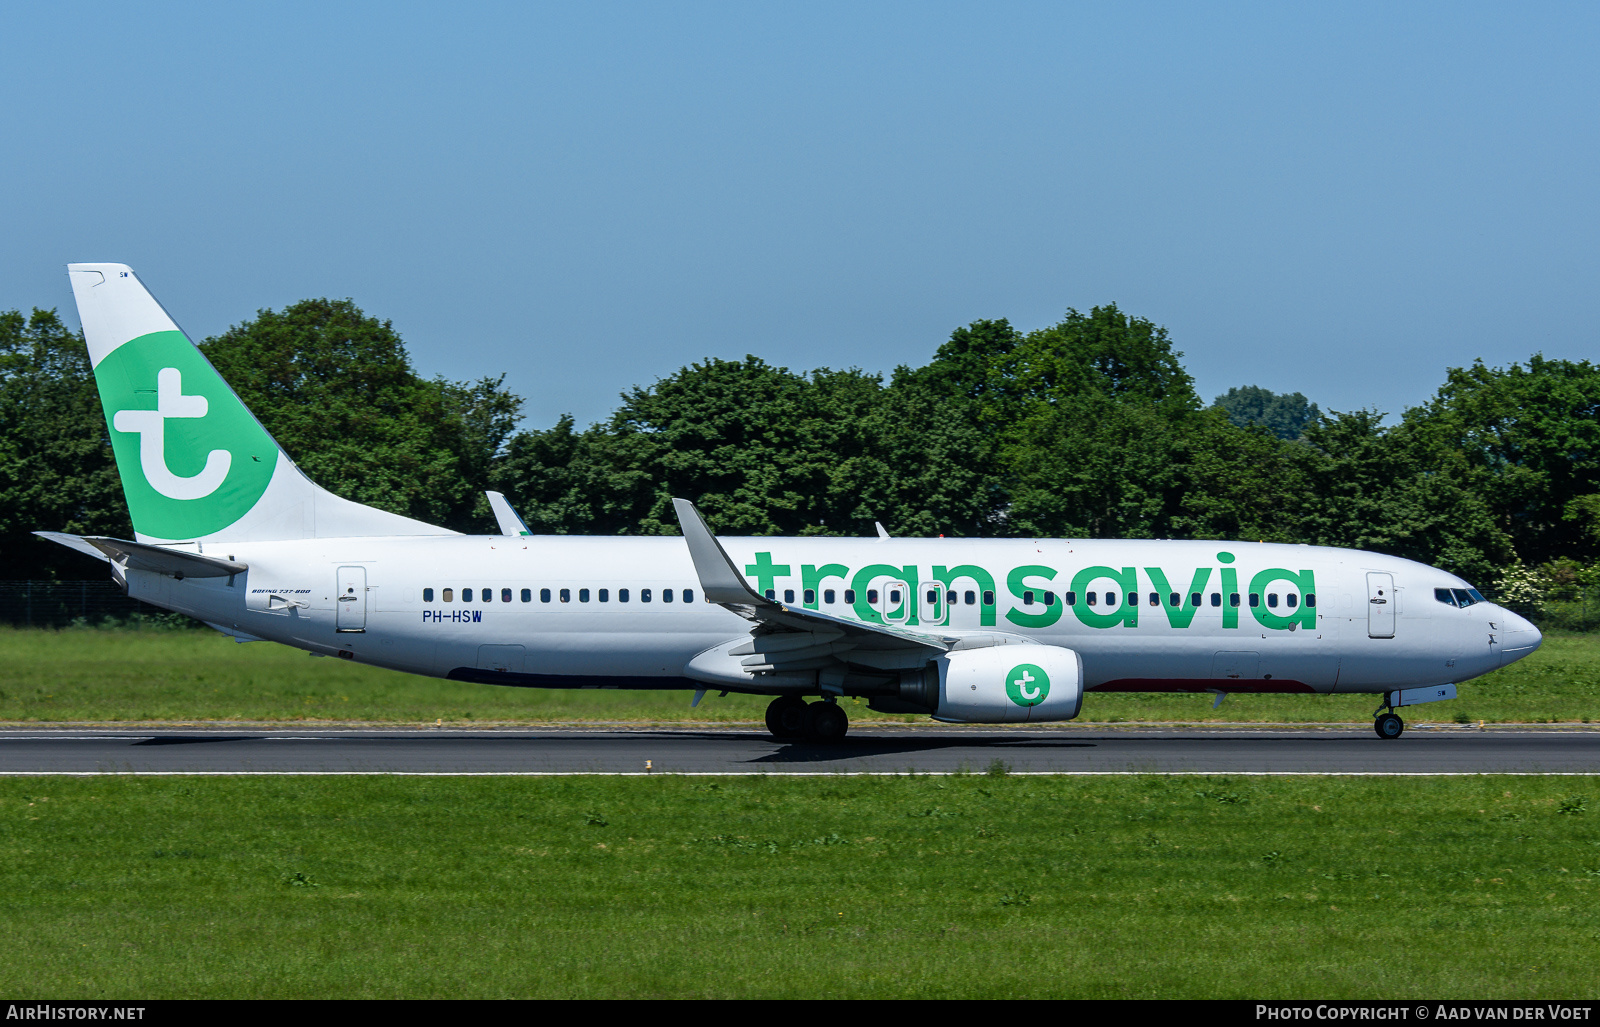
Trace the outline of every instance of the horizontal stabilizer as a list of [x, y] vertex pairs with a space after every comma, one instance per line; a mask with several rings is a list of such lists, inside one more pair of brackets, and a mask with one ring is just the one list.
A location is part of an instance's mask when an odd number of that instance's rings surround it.
[[120, 567], [185, 577], [226, 577], [245, 572], [248, 564], [220, 557], [171, 549], [146, 543], [102, 537], [81, 537], [52, 532], [37, 532], [40, 536], [83, 552], [90, 552]]
[[110, 559], [104, 552], [82, 537], [60, 532], [36, 531], [35, 535], [75, 550], [84, 554], [109, 563]]

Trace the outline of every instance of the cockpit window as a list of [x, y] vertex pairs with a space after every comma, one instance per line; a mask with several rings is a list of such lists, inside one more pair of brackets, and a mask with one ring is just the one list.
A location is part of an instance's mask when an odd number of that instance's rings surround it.
[[1488, 600], [1479, 592], [1475, 589], [1470, 588], [1466, 590], [1469, 596], [1476, 602], [1488, 602]]
[[1444, 604], [1453, 606], [1457, 605], [1452, 590], [1447, 588], [1435, 588], [1434, 591], [1436, 600]]
[[1453, 592], [1459, 606], [1464, 608], [1475, 604], [1479, 599], [1473, 597], [1471, 590], [1465, 589], [1452, 589]]

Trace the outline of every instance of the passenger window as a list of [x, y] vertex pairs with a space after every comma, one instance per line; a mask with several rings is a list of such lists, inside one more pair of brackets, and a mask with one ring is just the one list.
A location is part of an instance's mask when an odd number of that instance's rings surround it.
[[844, 600], [846, 604], [854, 604], [856, 601], [856, 592], [852, 589], [847, 589], [844, 593]]
[[453, 601], [453, 589], [449, 588], [442, 589], [442, 601], [447, 603]]
[[1034, 604], [1034, 593], [1030, 590], [1025, 590], [1023, 597], [1023, 605], [1030, 606]]
[[836, 602], [836, 591], [831, 589], [823, 591], [823, 600], [825, 604], [832, 605]]
[[473, 589], [469, 588], [464, 588], [461, 592], [461, 601], [464, 602], [473, 602]]
[[501, 591], [501, 602], [509, 603], [513, 601], [512, 589], [508, 588], [503, 588]]
[[424, 588], [422, 592], [423, 601], [430, 603], [434, 601], [434, 590], [431, 588]]
[[1139, 601], [1138, 594], [1130, 591], [1127, 595], [1127, 607], [1137, 607]]
[[542, 588], [540, 591], [540, 601], [543, 603], [547, 603], [551, 602], [552, 597], [550, 588]]
[[1190, 606], [1196, 608], [1202, 606], [1203, 602], [1203, 593], [1192, 593], [1190, 596]]
[[1213, 607], [1220, 607], [1222, 604], [1222, 595], [1219, 593], [1212, 593], [1210, 596], [1210, 605]]
[[599, 602], [604, 603], [609, 601], [610, 597], [609, 589], [602, 588], [598, 590], [598, 597]]
[[1241, 605], [1241, 597], [1239, 593], [1230, 593], [1229, 598], [1229, 606], [1236, 608]]
[[1308, 608], [1316, 608], [1316, 594], [1307, 594], [1305, 597], [1305, 606]]
[[1256, 608], [1260, 606], [1260, 594], [1252, 593], [1249, 596], [1249, 606], [1252, 608]]
[[583, 603], [588, 603], [590, 600], [590, 591], [587, 587], [579, 590], [579, 601]]
[[1160, 605], [1159, 593], [1152, 592], [1148, 594], [1148, 605], [1155, 607]]
[[816, 604], [816, 593], [814, 589], [806, 589], [804, 592], [804, 603], [809, 606]]
[[795, 599], [795, 593], [793, 589], [786, 589], [784, 593], [784, 602], [790, 604], [794, 603]]
[[559, 598], [562, 603], [570, 603], [571, 599], [571, 593], [570, 589], [564, 588], [559, 591]]
[[685, 603], [692, 603], [694, 600], [694, 594], [692, 589], [684, 589], [682, 593], [682, 601]]
[[618, 602], [625, 603], [629, 602], [630, 596], [629, 590], [626, 588], [622, 588], [618, 590]]
[[1045, 591], [1043, 594], [1043, 599], [1045, 607], [1053, 607], [1056, 602], [1056, 595], [1050, 591]]
[[662, 601], [668, 603], [672, 602], [674, 598], [672, 589], [662, 589]]
[[1180, 594], [1176, 593], [1170, 593], [1168, 597], [1168, 606], [1175, 609], [1181, 607], [1182, 603], [1182, 598]]
[[983, 595], [983, 606], [991, 606], [995, 605], [995, 601], [994, 592], [991, 590], [984, 590]]
[[1077, 602], [1077, 597], [1075, 592], [1069, 591], [1063, 594], [1063, 602], [1068, 606], [1075, 606]]
[[532, 600], [532, 590], [528, 588], [521, 589], [520, 598], [523, 603], [530, 603]]
[[640, 601], [643, 603], [647, 603], [651, 602], [651, 589], [646, 588], [640, 590]]
[[770, 601], [776, 601], [776, 594], [775, 589], [767, 589], [765, 592], [765, 598]]
[[867, 602], [872, 605], [876, 605], [879, 601], [879, 592], [875, 589], [869, 589], [867, 592]]
[[1296, 608], [1298, 604], [1298, 596], [1293, 593], [1285, 594], [1285, 603], [1290, 608]]
[[964, 601], [965, 605], [974, 605], [976, 602], [976, 594], [974, 590], [967, 590], [964, 594]]
[[925, 599], [926, 603], [931, 607], [937, 605], [939, 601], [938, 589], [931, 589], [926, 592]]
[[1276, 608], [1278, 605], [1278, 594], [1274, 593], [1269, 593], [1267, 596], [1267, 604], [1269, 608]]
[[1097, 600], [1098, 594], [1092, 591], [1086, 593], [1086, 602], [1087, 606], [1093, 607], [1097, 605]]

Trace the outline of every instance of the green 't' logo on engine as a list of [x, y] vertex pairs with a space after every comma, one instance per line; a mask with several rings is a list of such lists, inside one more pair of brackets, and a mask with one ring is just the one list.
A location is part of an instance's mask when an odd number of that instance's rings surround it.
[[1030, 707], [1038, 705], [1048, 697], [1050, 686], [1049, 678], [1045, 671], [1037, 665], [1029, 664], [1021, 664], [1012, 669], [1006, 676], [1006, 691], [1009, 698], [1019, 706]]

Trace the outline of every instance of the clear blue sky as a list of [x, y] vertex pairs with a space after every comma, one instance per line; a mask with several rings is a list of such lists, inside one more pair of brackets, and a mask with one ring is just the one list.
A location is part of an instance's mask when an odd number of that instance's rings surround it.
[[793, 368], [922, 364], [958, 324], [1001, 316], [1029, 329], [1108, 301], [1168, 327], [1206, 399], [1239, 383], [1304, 393], [1328, 408], [1400, 411], [1429, 397], [1450, 365], [1596, 355], [1600, 7], [1593, 4], [807, 3], [784, 4], [11, 4], [1, 11], [0, 309], [58, 306], [76, 324], [63, 263], [126, 261], [196, 338], [306, 296], [348, 297], [400, 329], [421, 372], [463, 378], [505, 373], [537, 427], [570, 410], [582, 424], [608, 415], [619, 392], [704, 357], [754, 354]]

